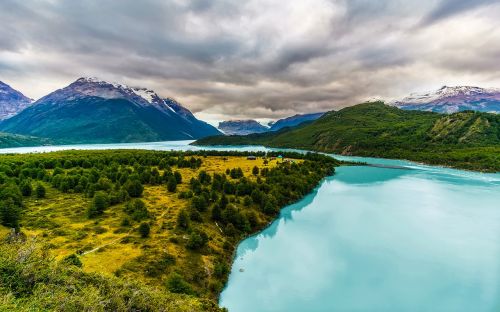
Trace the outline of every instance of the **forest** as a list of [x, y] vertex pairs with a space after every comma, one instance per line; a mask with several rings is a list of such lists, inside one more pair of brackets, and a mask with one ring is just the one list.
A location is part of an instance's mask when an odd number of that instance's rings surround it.
[[[252, 153], [205, 151], [199, 152], [167, 152], [136, 150], [110, 150], [106, 151], [71, 151], [37, 154], [0, 156], [0, 233], [2, 237], [0, 261], [0, 300], [7, 306], [30, 310], [82, 311], [91, 306], [103, 311], [122, 310], [157, 310], [161, 305], [165, 311], [218, 311], [216, 301], [228, 277], [235, 248], [243, 238], [262, 229], [277, 216], [281, 208], [298, 200], [313, 190], [324, 177], [333, 174], [339, 162], [330, 157], [314, 153]], [[131, 293], [142, 293], [140, 299]]]

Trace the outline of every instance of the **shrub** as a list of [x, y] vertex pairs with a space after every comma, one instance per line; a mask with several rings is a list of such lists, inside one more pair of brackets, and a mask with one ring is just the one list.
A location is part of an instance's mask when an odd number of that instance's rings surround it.
[[191, 285], [185, 281], [183, 277], [180, 274], [176, 273], [172, 273], [169, 277], [167, 281], [167, 287], [170, 292], [175, 293], [192, 294], [193, 292]]
[[139, 180], [133, 179], [135, 180], [129, 180], [125, 183], [124, 187], [127, 191], [130, 197], [140, 197], [142, 194], [144, 189], [143, 186]]
[[206, 233], [202, 230], [196, 229], [190, 234], [189, 239], [186, 246], [190, 249], [197, 250], [202, 248], [206, 245], [208, 241], [208, 237]]
[[141, 199], [133, 199], [126, 204], [124, 210], [127, 214], [131, 216], [133, 220], [138, 221], [144, 220], [145, 219], [149, 217], [149, 213], [145, 204]]
[[76, 254], [72, 254], [70, 255], [69, 255], [64, 258], [63, 258], [62, 262], [68, 265], [72, 265], [78, 267], [82, 267], [83, 265], [83, 264], [79, 258]]
[[170, 192], [175, 192], [177, 187], [177, 181], [174, 176], [170, 176], [168, 179], [167, 186], [167, 190]]
[[32, 187], [31, 182], [27, 180], [24, 180], [20, 185], [20, 190], [23, 196], [31, 196], [33, 190]]
[[138, 229], [139, 232], [142, 238], [146, 238], [149, 237], [150, 231], [150, 225], [148, 223], [144, 222], [142, 223], [141, 223]]
[[0, 201], [0, 223], [5, 226], [12, 228], [19, 229], [19, 223], [21, 215], [21, 208], [14, 202], [12, 198], [8, 198], [8, 199]]
[[87, 212], [88, 217], [91, 218], [95, 217], [99, 215], [102, 215], [104, 211], [109, 205], [109, 201], [107, 193], [106, 193], [102, 191], [97, 191], [99, 192], [95, 192], [92, 202]]

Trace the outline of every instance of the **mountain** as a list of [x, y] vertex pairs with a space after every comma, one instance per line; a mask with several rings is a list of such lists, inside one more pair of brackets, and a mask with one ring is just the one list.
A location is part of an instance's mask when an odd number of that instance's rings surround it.
[[361, 104], [330, 112], [313, 122], [294, 128], [287, 128], [280, 131], [242, 136], [231, 136], [209, 137], [196, 141], [194, 145], [245, 145], [252, 144], [288, 148], [294, 148], [350, 155], [406, 159], [461, 168], [488, 171], [500, 171], [500, 115], [487, 113], [468, 111], [446, 115], [432, 112], [412, 111], [403, 110], [377, 102]]
[[0, 120], [6, 119], [11, 117], [15, 115], [26, 108], [32, 103], [32, 99], [25, 96], [20, 92], [12, 88], [8, 85], [0, 81]]
[[164, 99], [157, 95], [154, 91], [143, 88], [133, 88], [119, 84], [111, 83], [94, 78], [81, 78], [66, 87], [58, 90], [40, 99], [17, 115], [0, 123], [0, 131], [50, 138], [59, 143], [107, 143], [197, 139], [211, 135], [220, 135], [219, 131], [212, 126], [195, 118], [188, 110], [172, 99]]
[[218, 129], [222, 131], [225, 135], [245, 135], [253, 133], [260, 133], [265, 132], [270, 130], [266, 127], [254, 120], [234, 120], [232, 121], [224, 121], [219, 123]]
[[466, 110], [472, 110], [484, 112], [489, 112], [500, 113], [500, 89], [486, 89], [477, 87], [465, 86], [449, 87], [445, 86], [434, 92], [419, 94], [413, 94], [401, 100], [394, 101], [391, 104], [399, 108], [407, 110], [418, 110], [431, 111], [443, 113], [453, 113]]
[[270, 131], [277, 131], [283, 128], [288, 127], [294, 127], [302, 123], [315, 120], [319, 118], [326, 113], [322, 112], [319, 112], [321, 113], [303, 114], [298, 114], [290, 117], [284, 118], [272, 123], [269, 123], [270, 129]]

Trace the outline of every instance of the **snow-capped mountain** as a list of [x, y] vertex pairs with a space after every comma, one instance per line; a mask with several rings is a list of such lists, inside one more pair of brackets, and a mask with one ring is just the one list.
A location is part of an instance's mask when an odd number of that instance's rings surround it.
[[80, 78], [66, 87], [55, 91], [37, 101], [30, 107], [19, 114], [0, 124], [0, 130], [49, 138], [68, 143], [97, 143], [175, 140], [183, 140], [196, 139], [206, 136], [221, 134], [215, 128], [208, 124], [195, 118], [189, 111], [173, 99], [164, 99], [153, 91], [145, 88], [135, 88], [94, 78]]
[[20, 92], [12, 88], [8, 85], [0, 81], [0, 120], [6, 119], [11, 117], [23, 110], [31, 104], [33, 100], [25, 96]]
[[391, 104], [402, 109], [431, 111], [445, 113], [452, 113], [465, 110], [472, 110], [486, 112], [491, 112], [500, 113], [500, 89], [488, 89], [470, 86], [461, 86], [451, 87], [445, 86], [436, 91], [420, 94], [413, 94], [401, 100], [393, 101]]
[[269, 129], [258, 122], [254, 120], [233, 120], [231, 121], [224, 121], [219, 123], [218, 129], [222, 131], [225, 135], [245, 135], [253, 133], [260, 133], [269, 131]]

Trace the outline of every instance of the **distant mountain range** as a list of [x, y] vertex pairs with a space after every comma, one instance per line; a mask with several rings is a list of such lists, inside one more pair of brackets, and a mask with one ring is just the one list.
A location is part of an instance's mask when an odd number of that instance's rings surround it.
[[306, 122], [312, 121], [318, 119], [325, 113], [323, 112], [319, 113], [305, 114], [299, 114], [289, 117], [278, 120], [274, 122], [270, 122], [267, 127], [254, 120], [240, 120], [224, 121], [219, 123], [218, 129], [222, 131], [225, 135], [245, 135], [255, 133], [262, 133], [272, 131], [277, 131], [287, 127], [294, 127]]
[[18, 114], [0, 123], [0, 131], [47, 138], [59, 143], [104, 143], [179, 140], [187, 140], [200, 138], [211, 135], [217, 135], [222, 134], [212, 126], [195, 118], [192, 113], [174, 100], [161, 98], [154, 91], [143, 88], [132, 88], [125, 85], [112, 83], [93, 78], [81, 78], [66, 87], [55, 91], [38, 100]]
[[0, 81], [0, 120], [6, 119], [15, 115], [29, 106], [33, 101], [33, 100], [25, 96], [20, 92], [12, 88], [8, 85]]
[[275, 122], [269, 123], [270, 129], [270, 131], [277, 131], [282, 129], [286, 127], [294, 127], [306, 122], [315, 120], [319, 118], [326, 113], [324, 112], [318, 112], [320, 113], [303, 114], [299, 114], [289, 117], [281, 119]]
[[472, 110], [484, 112], [489, 112], [500, 113], [500, 89], [489, 89], [467, 86], [461, 86], [451, 87], [445, 86], [433, 92], [418, 94], [412, 94], [404, 99], [391, 102], [390, 104], [402, 109], [409, 110], [417, 110], [430, 111], [444, 113], [453, 113], [466, 110]]
[[219, 123], [218, 128], [222, 132], [227, 135], [245, 135], [253, 133], [260, 133], [264, 132], [269, 131], [269, 128], [264, 126], [258, 122], [254, 120], [233, 120], [231, 121], [224, 121]]
[[[302, 127], [321, 118], [325, 113], [302, 114], [281, 119], [265, 126], [254, 120], [225, 121], [219, 124], [220, 131], [214, 127], [198, 119], [187, 109], [173, 99], [161, 97], [153, 91], [145, 88], [136, 88], [92, 78], [80, 78], [64, 88], [55, 91], [35, 102], [7, 84], [0, 82], [0, 131], [17, 135], [1, 134], [0, 147], [43, 144], [86, 143], [109, 143], [199, 139], [204, 137], [224, 134], [235, 135], [244, 135], [252, 133], [270, 133], [287, 128]], [[488, 89], [466, 86], [449, 87], [445, 86], [436, 91], [422, 94], [413, 94], [401, 100], [394, 101], [388, 104], [406, 110], [414, 110], [429, 111], [449, 114], [467, 110], [500, 113], [500, 89]]]

